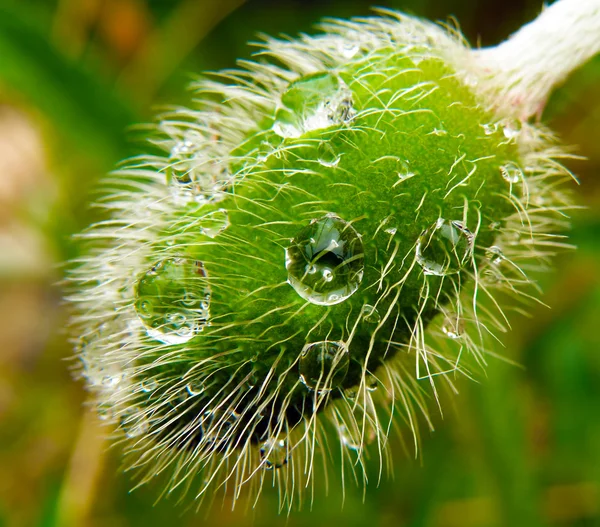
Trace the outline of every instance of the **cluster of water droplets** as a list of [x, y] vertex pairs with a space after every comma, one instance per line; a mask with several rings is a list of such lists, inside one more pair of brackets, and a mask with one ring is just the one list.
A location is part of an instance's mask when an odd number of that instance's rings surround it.
[[435, 223], [421, 233], [416, 245], [416, 261], [422, 267], [424, 274], [429, 275], [443, 276], [458, 273], [468, 262], [472, 254], [474, 239], [473, 235], [461, 222], [439, 218]]
[[354, 117], [356, 113], [353, 106], [352, 92], [338, 76], [330, 72], [321, 72], [304, 76], [291, 83], [281, 97], [281, 107], [277, 110], [273, 127], [273, 131], [278, 135], [285, 138], [296, 138], [312, 131], [349, 123]]
[[361, 235], [349, 223], [335, 215], [329, 215], [313, 221], [293, 238], [285, 254], [285, 263], [288, 274], [288, 282], [302, 298], [312, 303], [322, 305], [332, 305], [342, 302], [354, 294], [362, 282], [364, 271], [364, 249]]
[[135, 309], [148, 335], [152, 338], [169, 345], [185, 343], [198, 334], [209, 322], [209, 310], [211, 294], [206, 271], [201, 262], [180, 258], [168, 258], [157, 263], [142, 275], [135, 285]]

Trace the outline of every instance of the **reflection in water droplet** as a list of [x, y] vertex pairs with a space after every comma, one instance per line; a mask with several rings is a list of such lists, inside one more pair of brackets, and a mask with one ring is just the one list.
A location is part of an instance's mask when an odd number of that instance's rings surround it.
[[441, 328], [443, 333], [449, 338], [453, 339], [457, 339], [461, 337], [464, 331], [464, 324], [463, 320], [459, 318], [458, 314], [448, 314], [445, 318]]
[[416, 244], [416, 261], [423, 269], [424, 274], [441, 276], [456, 273], [467, 263], [471, 254], [473, 245], [473, 235], [461, 222], [439, 218], [432, 226], [422, 232]]
[[274, 132], [284, 138], [295, 138], [311, 131], [342, 124], [351, 121], [355, 114], [353, 107], [352, 93], [342, 80], [332, 73], [323, 72], [305, 76], [291, 83], [281, 97], [283, 107], [277, 111], [273, 128]]
[[503, 178], [508, 182], [512, 184], [518, 183], [522, 179], [523, 175], [522, 171], [516, 164], [512, 163], [507, 164], [500, 167], [500, 171]]
[[501, 263], [504, 259], [504, 255], [500, 247], [496, 246], [491, 246], [485, 250], [485, 257], [493, 263], [497, 265]]
[[370, 323], [375, 324], [379, 324], [381, 321], [381, 316], [375, 307], [366, 303], [362, 308], [362, 317], [364, 321]]
[[334, 215], [329, 215], [314, 221], [299, 232], [286, 250], [285, 266], [288, 272], [288, 281], [300, 296], [312, 303], [322, 305], [331, 305], [339, 303], [351, 296], [358, 288], [363, 278], [364, 268], [364, 250], [361, 237], [349, 223]]
[[327, 392], [340, 385], [346, 376], [349, 366], [349, 355], [348, 350], [343, 342], [335, 341], [322, 341], [308, 344], [304, 347], [302, 351], [299, 364], [300, 380], [308, 388], [320, 392]]
[[135, 309], [149, 336], [166, 344], [179, 344], [187, 342], [207, 325], [209, 317], [210, 290], [205, 269], [201, 263], [179, 258], [169, 258], [158, 263], [141, 276], [135, 286]]
[[201, 218], [200, 225], [200, 229], [201, 233], [211, 238], [215, 238], [226, 229], [230, 225], [228, 213], [226, 209], [221, 209], [207, 214]]
[[264, 465], [265, 469], [270, 470], [281, 468], [288, 462], [288, 453], [287, 442], [283, 439], [270, 438], [263, 442], [260, 448], [260, 455], [262, 460], [264, 460]]

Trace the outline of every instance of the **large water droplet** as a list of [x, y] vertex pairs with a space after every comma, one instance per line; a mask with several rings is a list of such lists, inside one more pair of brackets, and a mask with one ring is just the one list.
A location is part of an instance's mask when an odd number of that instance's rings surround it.
[[263, 442], [260, 448], [260, 455], [262, 460], [263, 458], [265, 468], [269, 470], [277, 469], [283, 467], [288, 461], [288, 456], [289, 458], [287, 443], [284, 439], [271, 438]]
[[336, 167], [339, 163], [341, 156], [335, 152], [332, 146], [326, 141], [320, 142], [317, 152], [318, 163], [327, 168], [332, 168]]
[[230, 225], [228, 213], [226, 209], [220, 209], [209, 213], [202, 217], [200, 221], [200, 230], [202, 234], [211, 238], [215, 238], [226, 229]]
[[439, 218], [432, 226], [422, 232], [416, 244], [416, 259], [426, 275], [434, 275], [441, 276], [456, 273], [467, 263], [471, 254], [473, 245], [473, 235], [461, 222]]
[[283, 107], [277, 110], [273, 131], [284, 138], [295, 138], [311, 131], [349, 122], [356, 115], [353, 107], [352, 92], [338, 76], [328, 72], [322, 72], [305, 76], [291, 83], [281, 97]]
[[321, 341], [305, 345], [302, 351], [299, 364], [300, 379], [302, 383], [310, 389], [320, 392], [327, 392], [341, 384], [346, 376], [349, 366], [349, 353], [347, 347], [343, 342], [335, 341]]
[[149, 336], [166, 344], [179, 344], [187, 342], [203, 329], [208, 322], [209, 314], [210, 290], [205, 269], [201, 263], [179, 258], [169, 258], [158, 263], [141, 276], [135, 287], [135, 308]]
[[331, 305], [339, 303], [351, 296], [358, 288], [363, 278], [364, 268], [364, 250], [361, 237], [349, 223], [334, 215], [329, 215], [312, 222], [298, 233], [286, 250], [286, 268], [288, 272], [288, 281], [300, 296], [314, 304]]

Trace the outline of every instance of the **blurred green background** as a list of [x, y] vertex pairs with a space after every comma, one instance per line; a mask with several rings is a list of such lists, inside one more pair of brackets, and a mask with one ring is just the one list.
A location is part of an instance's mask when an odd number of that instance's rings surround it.
[[[460, 396], [446, 403], [445, 416], [434, 415], [435, 433], [423, 432], [421, 457], [415, 460], [394, 442], [393, 476], [377, 482], [377, 463], [371, 463], [371, 483], [364, 494], [349, 481], [343, 501], [337, 468], [331, 467], [328, 493], [324, 481], [317, 481], [314, 502], [299, 513], [278, 516], [276, 491], [269, 488], [256, 508], [230, 510], [229, 503], [196, 513], [167, 499], [155, 504], [160, 488], [149, 486], [130, 493], [134, 481], [120, 470], [119, 449], [110, 449], [94, 417], [84, 408], [85, 391], [69, 374], [71, 351], [64, 328], [66, 317], [60, 292], [61, 262], [78, 254], [69, 237], [94, 219], [89, 207], [95, 181], [124, 157], [144, 152], [144, 126], [166, 104], [184, 104], [192, 97], [185, 87], [202, 71], [233, 67], [237, 58], [249, 58], [253, 49], [245, 44], [261, 33], [276, 35], [309, 32], [323, 16], [347, 17], [369, 15], [371, 4], [364, 0], [0, 0], [0, 526], [91, 526], [302, 525], [479, 527], [490, 526], [600, 526], [600, 56], [583, 68], [551, 96], [543, 118], [585, 161], [568, 162], [582, 182], [576, 190], [582, 209], [574, 213], [571, 240], [579, 249], [557, 257], [555, 270], [539, 278], [549, 308], [531, 305], [528, 318], [517, 314], [512, 319], [514, 330], [496, 351], [519, 365], [495, 361], [479, 383], [459, 380]], [[377, 4], [444, 21], [455, 16], [472, 45], [496, 44], [538, 13], [541, 0], [388, 0]]]

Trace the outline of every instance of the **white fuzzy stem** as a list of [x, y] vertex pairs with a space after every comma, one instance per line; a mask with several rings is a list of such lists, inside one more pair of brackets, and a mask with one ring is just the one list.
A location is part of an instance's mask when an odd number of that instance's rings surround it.
[[497, 111], [504, 115], [526, 119], [541, 112], [552, 89], [576, 69], [600, 51], [600, 0], [559, 0], [549, 7], [544, 9], [538, 18], [523, 27], [506, 41], [498, 46], [472, 52], [473, 63], [477, 76], [484, 81], [479, 83], [482, 91], [489, 99]]

